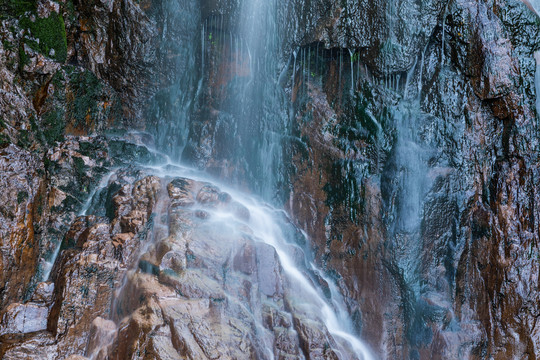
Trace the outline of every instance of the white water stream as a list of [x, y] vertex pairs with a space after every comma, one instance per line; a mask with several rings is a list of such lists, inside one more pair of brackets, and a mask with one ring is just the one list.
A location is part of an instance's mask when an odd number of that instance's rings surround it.
[[[326, 278], [323, 272], [312, 263], [308, 263], [305, 259], [294, 259], [290, 256], [291, 248], [298, 245], [286, 241], [294, 236], [286, 232], [291, 229], [287, 214], [282, 210], [276, 209], [254, 196], [251, 196], [221, 184], [201, 171], [172, 162], [169, 157], [165, 156], [166, 162], [149, 166], [141, 164], [137, 167], [150, 174], [166, 179], [173, 179], [179, 177], [189, 178], [194, 180], [213, 183], [231, 195], [233, 199], [247, 208], [250, 213], [250, 217], [245, 224], [251, 229], [253, 238], [273, 247], [277, 254], [289, 287], [287, 291], [294, 295], [294, 306], [312, 320], [318, 320], [322, 322], [337, 345], [333, 349], [340, 359], [347, 360], [375, 360], [369, 349], [354, 333], [351, 322], [341, 295], [332, 280]], [[92, 204], [94, 196], [99, 196], [100, 191], [107, 188], [115, 173], [114, 171], [104, 177], [85, 204], [79, 215], [89, 215], [92, 211]], [[211, 226], [222, 226], [226, 230], [233, 221], [240, 221], [228, 213], [212, 212]], [[316, 286], [306, 273], [310, 271], [328, 283], [330, 296], [326, 297], [321, 289]], [[108, 336], [102, 340], [101, 347], [88, 356], [93, 359], [100, 350], [110, 345], [112, 337]], [[271, 346], [266, 346], [268, 358], [273, 359]], [[149, 243], [142, 246], [140, 256], [152, 245]], [[302, 267], [302, 264], [308, 265], [309, 269]], [[302, 232], [303, 236], [309, 241], [306, 234]], [[117, 294], [121, 293], [122, 289], [118, 288]], [[135, 267], [132, 271], [138, 271]], [[51, 264], [55, 262], [53, 258]]]
[[[169, 163], [150, 167], [151, 173], [164, 178], [187, 177], [195, 180], [210, 182], [215, 184], [228, 193], [237, 201], [248, 209], [250, 213], [250, 219], [246, 224], [253, 232], [254, 238], [274, 248], [279, 257], [280, 263], [293, 289], [302, 308], [307, 309], [312, 316], [323, 322], [329, 333], [342, 349], [335, 349], [341, 359], [373, 360], [375, 359], [367, 346], [354, 334], [349, 316], [337, 287], [332, 281], [324, 277], [323, 272], [312, 263], [309, 265], [312, 271], [316, 273], [327, 282], [330, 289], [331, 299], [327, 300], [322, 293], [305, 274], [306, 269], [300, 269], [290, 255], [291, 244], [287, 242], [286, 226], [281, 219], [288, 215], [282, 210], [276, 209], [256, 198], [218, 183], [207, 175], [191, 168], [170, 162]], [[226, 225], [231, 215], [226, 212], [221, 220]], [[218, 217], [215, 221], [219, 219], [220, 213], [214, 213], [213, 217]], [[308, 241], [307, 234], [303, 233]], [[219, 221], [215, 223], [219, 226]]]
[[536, 103], [537, 117], [540, 122], [540, 51], [535, 52], [536, 66], [535, 83], [536, 95]]

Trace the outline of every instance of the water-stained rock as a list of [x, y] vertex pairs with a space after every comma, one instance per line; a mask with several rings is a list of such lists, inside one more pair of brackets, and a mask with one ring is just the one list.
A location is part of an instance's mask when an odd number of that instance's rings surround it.
[[3, 308], [12, 302], [22, 301], [38, 264], [39, 246], [35, 225], [38, 221], [39, 215], [39, 198], [44, 196], [42, 177], [38, 173], [43, 174], [43, 168], [33, 154], [14, 145], [9, 146], [0, 150], [0, 186], [2, 190], [0, 194], [0, 267], [1, 271], [0, 280], [2, 291], [0, 295], [0, 301]]

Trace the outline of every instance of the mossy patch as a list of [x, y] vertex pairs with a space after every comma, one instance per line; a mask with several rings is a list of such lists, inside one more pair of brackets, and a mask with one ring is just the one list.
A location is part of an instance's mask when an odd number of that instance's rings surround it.
[[92, 133], [100, 130], [107, 119], [114, 113], [116, 101], [115, 94], [110, 91], [103, 82], [90, 71], [69, 65], [65, 65], [58, 71], [54, 75], [50, 81], [47, 96], [41, 107], [43, 111], [39, 123], [39, 127], [34, 131], [43, 145], [52, 145], [56, 142], [63, 141], [65, 133], [79, 135]]
[[18, 16], [22, 15], [27, 12], [36, 11], [36, 1], [26, 0], [0, 0], [0, 14], [1, 12], [0, 18], [11, 16]]
[[17, 203], [20, 204], [24, 202], [28, 199], [29, 195], [28, 192], [24, 191], [19, 191], [17, 195]]
[[10, 144], [11, 142], [8, 136], [0, 133], [0, 148], [3, 148]]
[[43, 122], [43, 133], [45, 141], [50, 145], [54, 145], [56, 142], [64, 141], [64, 134], [65, 126], [64, 111], [58, 107], [44, 115]]
[[59, 62], [65, 62], [67, 58], [67, 39], [65, 25], [62, 15], [56, 13], [52, 13], [48, 18], [40, 18], [35, 15], [31, 17], [36, 19], [34, 21], [25, 15], [21, 17], [20, 22], [21, 27], [29, 31], [31, 35], [40, 41], [35, 41], [28, 38], [25, 38], [24, 42], [33, 49]]
[[88, 122], [97, 118], [99, 111], [98, 101], [100, 101], [103, 91], [103, 84], [92, 72], [88, 71], [79, 72], [69, 68], [65, 71], [69, 74], [69, 86], [68, 91], [73, 94], [73, 100], [68, 106], [68, 116], [73, 119], [76, 126], [81, 126], [85, 127], [89, 125]]
[[30, 134], [28, 130], [20, 130], [19, 133], [18, 142], [17, 140], [17, 145], [22, 148], [27, 149], [31, 146]]

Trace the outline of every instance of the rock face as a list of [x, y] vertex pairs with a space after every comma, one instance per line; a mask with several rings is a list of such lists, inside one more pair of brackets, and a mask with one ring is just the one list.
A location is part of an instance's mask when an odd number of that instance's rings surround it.
[[[335, 336], [307, 298], [290, 279], [281, 255], [260, 235], [260, 215], [244, 203], [143, 145], [154, 147], [285, 208], [293, 220], [288, 254], [304, 276], [329, 298], [338, 288], [354, 329], [381, 359], [534, 359], [540, 356], [537, 328], [540, 224], [540, 160], [537, 59], [540, 43], [540, 21], [529, 3], [516, 0], [394, 1], [271, 0], [249, 7], [242, 1], [217, 0], [160, 2], [147, 0], [73, 1], [0, 2], [0, 357], [4, 359], [99, 359], [254, 358], [311, 359], [355, 358], [348, 343]], [[311, 261], [323, 270], [320, 274], [305, 264]]]
[[52, 283], [39, 283], [30, 302], [10, 304], [3, 312], [0, 324], [2, 358], [55, 359], [78, 355], [102, 359], [133, 359], [144, 353], [155, 359], [185, 358], [264, 358], [270, 354], [283, 359], [337, 359], [336, 350], [344, 357], [348, 350], [331, 336], [320, 318], [312, 314], [305, 299], [290, 286], [275, 249], [258, 238], [259, 233], [248, 227], [250, 211], [214, 185], [185, 178], [167, 179], [147, 176], [132, 183], [124, 183], [126, 177], [119, 175], [110, 179], [108, 188], [120, 188], [112, 198], [114, 217], [83, 216], [76, 218], [63, 240], [62, 251], [52, 273]]
[[[538, 45], [538, 19], [520, 2], [499, 2], [493, 8], [482, 2], [450, 2], [439, 23], [445, 27], [435, 29], [408, 74], [390, 76], [382, 87], [377, 80], [376, 69], [351, 67], [347, 51], [340, 81], [335, 79], [340, 59], [335, 57], [326, 63], [321, 80], [302, 85], [302, 110], [296, 120], [300, 133], [306, 140], [293, 151], [291, 211], [318, 245], [317, 252], [329, 269], [336, 270], [341, 276], [339, 283], [351, 301], [350, 312], [357, 313], [363, 336], [381, 349], [384, 358], [532, 358], [537, 357], [535, 328], [528, 314], [534, 313], [538, 295], [531, 287], [538, 275], [536, 260], [525, 252], [535, 253], [538, 231], [537, 192], [532, 184], [537, 182], [538, 155], [537, 120], [533, 107], [534, 96], [523, 95], [520, 83], [528, 94], [534, 93], [531, 76], [534, 72], [533, 54]], [[360, 77], [353, 83], [358, 95], [353, 99], [347, 94], [353, 74]], [[510, 333], [520, 334], [515, 341]]]
[[[248, 134], [233, 130], [236, 144], [247, 144], [254, 136], [261, 145], [272, 141], [267, 122], [287, 123], [281, 130], [295, 138], [282, 140], [285, 177], [275, 181], [286, 186], [280, 197], [300, 226], [311, 235], [317, 262], [333, 275], [345, 296], [359, 332], [386, 358], [534, 358], [537, 350], [534, 320], [536, 293], [530, 286], [538, 275], [534, 256], [538, 233], [538, 195], [533, 184], [538, 183], [538, 115], [534, 109], [536, 94], [534, 82], [540, 25], [537, 15], [520, 1], [389, 2], [276, 2], [278, 34], [283, 65], [279, 82], [291, 102], [289, 106], [278, 95], [266, 102], [263, 128]], [[207, 40], [208, 92], [204, 104], [212, 104], [210, 111], [204, 112], [205, 125], [193, 124], [196, 163], [221, 176], [256, 177], [249, 156], [238, 161], [230, 138], [221, 136], [242, 123], [243, 116], [230, 107], [228, 89], [236, 89], [235, 80], [257, 76], [240, 66], [225, 44], [222, 48]], [[223, 43], [219, 34], [242, 26], [235, 21], [244, 10], [238, 3], [208, 1], [202, 14]], [[286, 108], [285, 114], [272, 114], [267, 108]], [[250, 62], [240, 51], [241, 64]], [[225, 75], [232, 66], [236, 77]]]
[[6, 306], [12, 302], [22, 299], [34, 273], [39, 254], [39, 248], [27, 245], [34, 243], [35, 231], [34, 226], [37, 204], [38, 192], [42, 183], [37, 173], [40, 169], [39, 161], [30, 153], [12, 145], [0, 151], [0, 167], [2, 174], [1, 184], [2, 188], [1, 210], [2, 220], [0, 229], [0, 237], [2, 253], [1, 258], [2, 307]]

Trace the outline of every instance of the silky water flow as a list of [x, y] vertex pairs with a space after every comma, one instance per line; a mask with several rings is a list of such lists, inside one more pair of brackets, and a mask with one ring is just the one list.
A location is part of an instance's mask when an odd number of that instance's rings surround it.
[[[244, 136], [240, 148], [234, 149], [236, 156], [247, 158], [246, 164], [255, 180], [254, 189], [260, 196], [250, 196], [216, 180], [204, 173], [179, 164], [165, 155], [167, 162], [150, 166], [139, 165], [146, 173], [158, 176], [168, 182], [178, 178], [195, 180], [214, 184], [231, 195], [233, 200], [249, 212], [249, 218], [238, 219], [230, 212], [213, 209], [203, 209], [209, 215], [204, 227], [208, 233], [238, 233], [247, 229], [251, 238], [270, 247], [277, 256], [286, 285], [290, 306], [307, 318], [320, 323], [331, 337], [329, 341], [335, 354], [341, 359], [373, 360], [374, 356], [353, 330], [352, 322], [337, 288], [306, 256], [303, 249], [294, 241], [295, 233], [302, 233], [303, 242], [309, 242], [307, 235], [295, 228], [285, 212], [268, 204], [275, 192], [275, 185], [278, 180], [274, 174], [282, 164], [281, 142], [289, 115], [288, 111], [268, 111], [272, 108], [282, 108], [279, 103], [282, 99], [279, 77], [284, 72], [279, 70], [278, 52], [280, 38], [276, 27], [277, 5], [275, 1], [244, 1], [240, 11], [242, 19], [239, 26], [239, 34], [234, 36], [222, 28], [210, 27], [206, 20], [201, 29], [201, 79], [197, 96], [204, 85], [205, 71], [209, 71], [210, 60], [206, 58], [208, 49], [217, 38], [221, 41], [220, 46], [229, 46], [228, 54], [233, 65], [230, 70], [233, 74], [248, 61], [249, 75], [234, 88], [236, 95], [229, 98], [227, 107], [240, 110], [232, 115], [239, 133], [232, 135]], [[249, 308], [255, 328], [257, 356], [262, 359], [275, 359], [274, 348], [262, 324], [261, 305], [265, 300], [261, 299], [252, 301]], [[149, 238], [151, 243], [166, 235], [168, 209], [160, 203], [161, 213], [156, 213], [153, 234]], [[88, 354], [95, 360], [107, 354], [118, 329], [112, 328]], [[129, 276], [140, 271], [139, 261], [135, 261], [133, 267], [126, 275], [122, 286], [116, 290], [116, 299], [112, 305], [112, 315], [120, 313]], [[94, 196], [107, 189], [107, 183], [115, 174], [109, 174], [96, 191]], [[256, 128], [259, 138], [249, 140], [250, 133], [243, 133], [243, 128]], [[142, 258], [153, 243], [142, 244], [138, 259]], [[225, 295], [231, 304], [238, 295], [231, 292]], [[265, 279], [263, 275], [258, 285], [264, 295]], [[317, 283], [326, 282], [329, 290], [326, 294]], [[90, 199], [84, 215], [91, 215], [92, 209]], [[259, 147], [255, 150], [248, 145], [250, 140]], [[241, 54], [247, 54], [247, 60], [239, 58]], [[122, 319], [114, 319], [118, 326]], [[296, 52], [293, 66], [296, 67]], [[247, 154], [253, 149], [254, 154]], [[291, 331], [295, 332], [291, 324]]]

